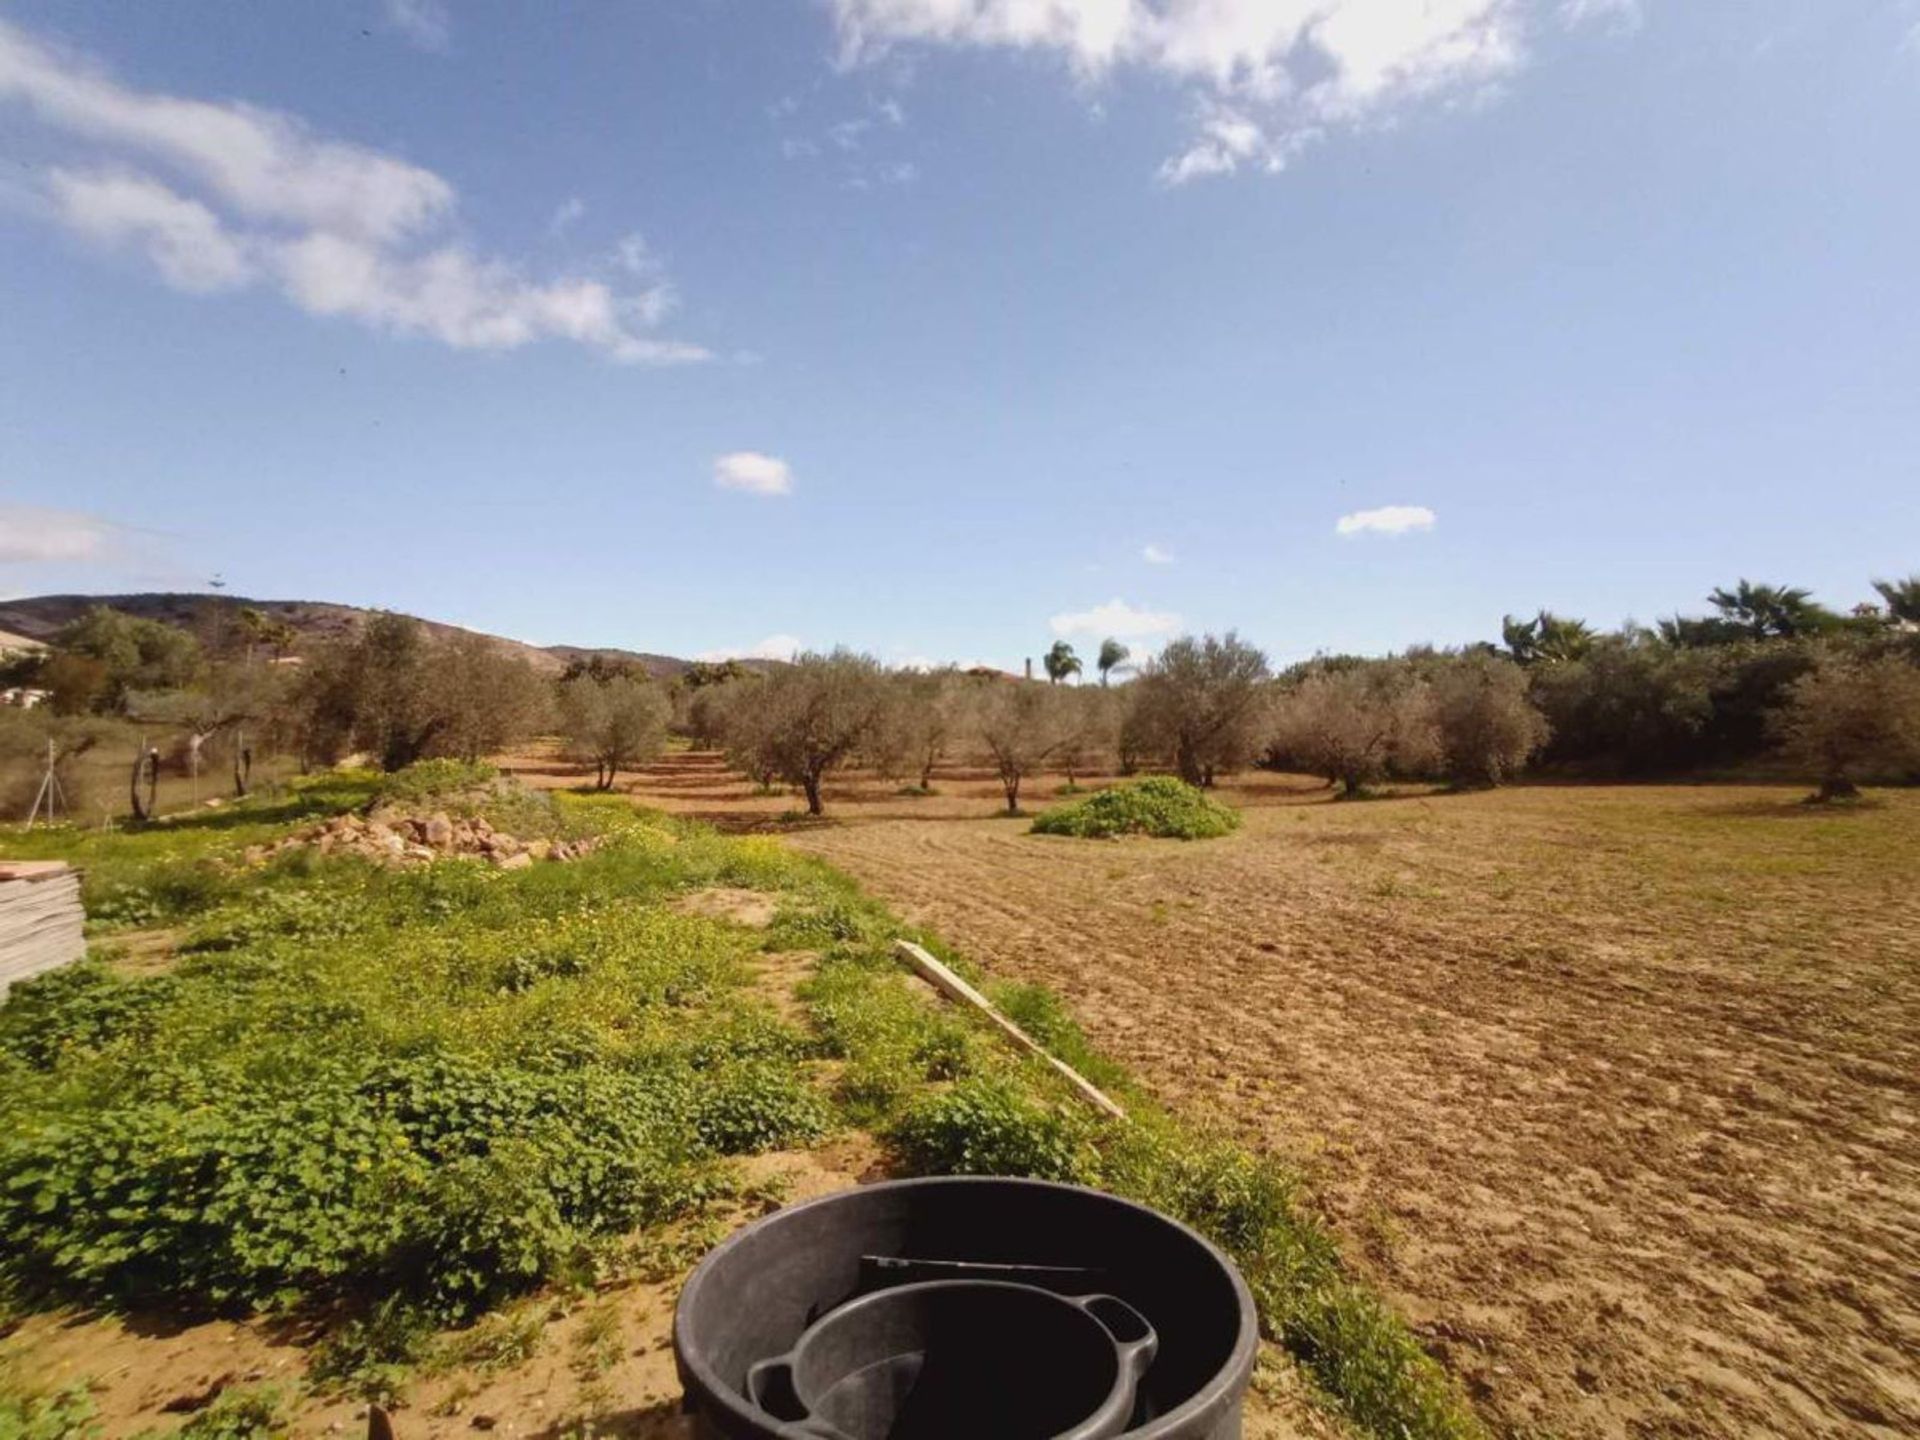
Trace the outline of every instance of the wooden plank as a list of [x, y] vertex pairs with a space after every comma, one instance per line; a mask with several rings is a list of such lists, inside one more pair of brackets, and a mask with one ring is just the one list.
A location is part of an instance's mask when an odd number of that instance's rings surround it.
[[80, 899], [78, 876], [66, 865], [27, 861], [0, 871], [0, 999], [13, 983], [80, 959], [85, 954], [84, 915]]
[[1068, 1082], [1090, 1104], [1112, 1117], [1123, 1120], [1127, 1118], [1125, 1110], [1073, 1068], [1050, 1053], [1016, 1024], [996, 1009], [979, 991], [922, 947], [901, 938], [894, 945], [895, 955], [943, 994], [978, 1011], [1015, 1046], [1042, 1059]]

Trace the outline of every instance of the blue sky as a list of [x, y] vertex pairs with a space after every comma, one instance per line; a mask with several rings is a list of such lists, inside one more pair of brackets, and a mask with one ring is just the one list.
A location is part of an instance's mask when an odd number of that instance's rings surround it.
[[236, 593], [384, 605], [525, 638], [691, 653], [847, 643], [883, 656], [1015, 663], [1064, 633], [1086, 650], [1114, 631], [1145, 651], [1176, 630], [1239, 628], [1279, 658], [1491, 637], [1503, 612], [1547, 606], [1603, 624], [1673, 612], [1737, 576], [1809, 585], [1835, 605], [1868, 598], [1868, 578], [1920, 569], [1920, 3], [1887, 0], [680, 0], [523, 6], [415, 0], [305, 5], [15, 3], [0, 7], [0, 593], [197, 587], [218, 572]]

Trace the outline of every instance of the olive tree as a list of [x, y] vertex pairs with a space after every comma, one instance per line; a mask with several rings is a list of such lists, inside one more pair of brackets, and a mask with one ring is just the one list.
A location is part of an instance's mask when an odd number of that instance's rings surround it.
[[1772, 729], [1783, 756], [1819, 783], [1815, 798], [1822, 801], [1855, 796], [1862, 773], [1904, 774], [1920, 768], [1920, 669], [1898, 655], [1863, 657], [1829, 653], [1821, 657], [1814, 670], [1792, 683], [1785, 705], [1773, 716]]
[[1136, 737], [1151, 737], [1150, 743], [1169, 755], [1181, 778], [1194, 785], [1211, 786], [1217, 774], [1246, 766], [1258, 752], [1263, 738], [1268, 670], [1266, 655], [1230, 631], [1223, 636], [1180, 637], [1169, 644], [1129, 689], [1137, 719], [1133, 727]]
[[968, 741], [975, 758], [993, 767], [1002, 784], [1008, 813], [1018, 813], [1020, 787], [1027, 776], [1040, 770], [1064, 740], [1059, 692], [1030, 681], [977, 680], [969, 709]]
[[1417, 768], [1430, 760], [1435, 750], [1430, 694], [1405, 666], [1386, 661], [1311, 672], [1277, 702], [1274, 712], [1272, 747], [1275, 754], [1339, 785], [1346, 796], [1358, 795], [1394, 767]]
[[658, 684], [624, 674], [600, 682], [584, 674], [558, 684], [556, 706], [567, 753], [574, 759], [595, 765], [597, 790], [611, 790], [619, 770], [658, 754], [665, 744], [669, 705]]
[[1087, 688], [1061, 692], [1057, 698], [1060, 744], [1051, 758], [1053, 767], [1064, 773], [1069, 786], [1077, 785], [1077, 776], [1100, 767], [1116, 751], [1120, 697], [1105, 689]]
[[1496, 786], [1520, 770], [1546, 742], [1549, 727], [1530, 699], [1527, 675], [1514, 662], [1471, 654], [1442, 665], [1431, 679], [1432, 718], [1442, 769], [1457, 784], [1468, 786]]
[[496, 753], [537, 732], [551, 717], [551, 689], [524, 659], [504, 651], [493, 639], [466, 631], [440, 647], [425, 665], [421, 682], [446, 721], [435, 748], [471, 763]]
[[887, 677], [885, 706], [866, 747], [866, 758], [876, 771], [891, 779], [913, 777], [922, 792], [930, 789], [933, 770], [953, 743], [960, 723], [959, 708], [962, 682], [952, 668], [929, 671], [904, 670]]
[[872, 739], [887, 702], [887, 674], [876, 659], [842, 649], [829, 654], [807, 653], [765, 678], [754, 696], [755, 765], [803, 790], [810, 815], [822, 814], [822, 783], [829, 774], [849, 762]]

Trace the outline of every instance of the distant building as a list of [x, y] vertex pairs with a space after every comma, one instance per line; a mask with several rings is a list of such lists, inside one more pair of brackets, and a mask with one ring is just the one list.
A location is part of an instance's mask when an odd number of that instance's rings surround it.
[[30, 709], [45, 703], [50, 697], [51, 692], [41, 689], [22, 687], [0, 690], [0, 704], [17, 708]]

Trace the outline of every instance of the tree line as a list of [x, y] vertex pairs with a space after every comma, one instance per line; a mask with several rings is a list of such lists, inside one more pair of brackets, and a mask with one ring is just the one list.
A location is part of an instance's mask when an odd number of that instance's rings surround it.
[[[1920, 774], [1920, 577], [1875, 583], [1881, 602], [1843, 615], [1819, 606], [1804, 589], [1741, 582], [1709, 593], [1709, 613], [1605, 632], [1548, 611], [1502, 621], [1500, 641], [1372, 658], [1328, 655], [1276, 671], [1262, 651], [1234, 633], [1180, 637], [1139, 665], [1115, 638], [1100, 645], [1093, 685], [1071, 645], [1057, 641], [1043, 657], [1046, 684], [986, 670], [896, 670], [849, 650], [803, 655], [764, 674], [734, 662], [698, 665], [664, 682], [637, 665], [593, 654], [553, 678], [482, 635], [436, 640], [411, 618], [378, 613], [351, 634], [311, 646], [292, 663], [293, 634], [255, 610], [214, 606], [194, 632], [98, 607], [65, 629], [45, 655], [9, 660], [5, 680], [47, 689], [49, 719], [38, 724], [73, 756], [104, 740], [108, 721], [166, 733], [170, 751], [144, 744], [128, 756], [129, 811], [144, 818], [161, 765], [222, 764], [245, 795], [255, 752], [293, 756], [303, 770], [354, 757], [390, 770], [439, 755], [473, 760], [551, 734], [603, 789], [662, 750], [670, 733], [712, 750], [764, 788], [788, 785], [819, 815], [830, 776], [855, 766], [924, 792], [943, 762], [981, 766], [998, 778], [1009, 811], [1031, 776], [1167, 770], [1200, 787], [1255, 765], [1315, 774], [1348, 795], [1393, 777], [1496, 786], [1532, 766], [1571, 776], [1649, 776], [1740, 766], [1765, 757], [1806, 776], [1828, 798], [1850, 794], [1862, 779], [1901, 780]], [[0, 745], [22, 750], [17, 715]]]

